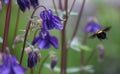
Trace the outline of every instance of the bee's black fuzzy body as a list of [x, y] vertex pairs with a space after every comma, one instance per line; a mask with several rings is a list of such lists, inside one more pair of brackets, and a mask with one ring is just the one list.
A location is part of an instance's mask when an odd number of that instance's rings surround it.
[[108, 27], [102, 30], [100, 30], [96, 33], [91, 36], [91, 38], [95, 38], [96, 37], [101, 40], [107, 39], [107, 35], [106, 32], [110, 30], [111, 26], [109, 27]]
[[105, 32], [103, 31], [100, 33], [96, 34], [98, 39], [102, 40], [100, 39], [106, 39], [107, 37]]

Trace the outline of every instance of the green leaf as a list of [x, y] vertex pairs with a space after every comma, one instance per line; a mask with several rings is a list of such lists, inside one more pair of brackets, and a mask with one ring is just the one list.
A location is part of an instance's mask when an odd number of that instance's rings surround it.
[[3, 43], [3, 40], [1, 36], [0, 39], [0, 43]]
[[89, 47], [85, 45], [80, 44], [78, 47], [79, 48], [82, 50], [89, 51], [91, 50], [90, 47]]

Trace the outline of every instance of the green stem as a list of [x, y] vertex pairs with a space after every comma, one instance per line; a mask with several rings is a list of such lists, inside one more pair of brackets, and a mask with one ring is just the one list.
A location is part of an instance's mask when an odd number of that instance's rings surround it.
[[55, 12], [58, 17], [58, 13], [56, 5], [54, 0], [52, 0], [55, 11]]
[[[24, 38], [25, 37], [24, 39], [23, 46], [20, 59], [20, 63], [21, 65], [24, 54], [24, 51], [27, 39], [28, 33], [30, 28], [31, 20], [29, 20], [28, 25], [27, 23], [26, 30]], [[42, 7], [46, 10], [47, 9], [43, 6], [41, 5], [36, 8], [34, 10], [31, 16], [32, 19], [35, 13], [38, 8]]]
[[34, 74], [33, 69], [32, 67], [30, 70], [30, 74]]
[[[13, 38], [14, 39], [12, 40], [13, 42], [17, 34], [18, 28], [19, 19], [20, 15], [20, 9], [18, 7], [17, 16], [15, 27]], [[13, 48], [11, 47], [12, 54], [14, 52]]]
[[47, 60], [49, 58], [49, 54], [48, 54], [41, 63], [38, 73], [38, 74], [42, 74], [41, 71], [42, 73], [42, 69], [44, 65], [44, 64]]
[[83, 0], [82, 5], [80, 9], [79, 14], [77, 20], [77, 22], [74, 29], [70, 42], [71, 44], [71, 42], [75, 36], [79, 27], [79, 23], [80, 23], [83, 11], [85, 4], [86, 0]]
[[12, 4], [12, 0], [10, 0], [10, 1], [7, 6], [6, 17], [4, 30], [3, 42], [2, 47], [2, 52], [4, 52], [5, 54], [6, 50], [7, 43], [9, 30], [10, 20], [11, 14]]
[[88, 58], [85, 64], [86, 65], [89, 63], [94, 54], [96, 50], [97, 49], [93, 49]]
[[[80, 63], [82, 69], [84, 66], [84, 49], [82, 49], [80, 53], [81, 62]], [[86, 45], [87, 39], [87, 33], [85, 33], [84, 36], [82, 43], [82, 45]], [[81, 69], [80, 74], [83, 74], [85, 72], [82, 70]]]

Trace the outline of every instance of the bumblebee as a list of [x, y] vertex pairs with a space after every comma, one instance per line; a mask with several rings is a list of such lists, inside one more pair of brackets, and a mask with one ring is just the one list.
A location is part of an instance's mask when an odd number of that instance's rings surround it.
[[107, 27], [105, 29], [101, 30], [100, 30], [96, 33], [90, 36], [90, 38], [95, 38], [96, 37], [100, 40], [108, 39], [107, 38], [107, 34], [105, 33], [111, 29], [111, 26]]

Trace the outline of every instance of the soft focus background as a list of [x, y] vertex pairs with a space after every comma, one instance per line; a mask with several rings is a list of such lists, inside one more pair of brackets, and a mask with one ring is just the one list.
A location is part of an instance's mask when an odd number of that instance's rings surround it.
[[[98, 51], [96, 51], [93, 57], [89, 63], [89, 65], [92, 65], [94, 70], [94, 72], [93, 73], [89, 72], [85, 72], [85, 74], [120, 74], [120, 30], [120, 0], [86, 0], [85, 6], [80, 24], [79, 31], [78, 29], [77, 37], [80, 37], [81, 41], [82, 40], [83, 34], [83, 29], [84, 25], [86, 25], [88, 17], [94, 16], [97, 17], [98, 21], [103, 27], [112, 26], [112, 29], [107, 33], [108, 35], [108, 39], [103, 41], [101, 41], [95, 38], [96, 39], [88, 39], [87, 45], [88, 43], [88, 45], [91, 49], [92, 50], [97, 47], [98, 44], [103, 44], [105, 49], [105, 56], [103, 61], [102, 62], [98, 61]], [[73, 31], [75, 23], [77, 19], [77, 14], [81, 6], [81, 4], [82, 0], [77, 0], [73, 9], [73, 13], [75, 13], [70, 16], [67, 26], [67, 39], [69, 42], [69, 39]], [[8, 46], [11, 47], [13, 36], [14, 31], [15, 27], [15, 23], [16, 19], [17, 11], [18, 6], [16, 4], [16, 0], [13, 0], [12, 13], [11, 18], [11, 22], [9, 31], [9, 35]], [[76, 50], [69, 49], [68, 54], [68, 59], [67, 64], [68, 62], [68, 68], [79, 67], [80, 65], [80, 52], [74, 51]], [[20, 17], [19, 28], [17, 33], [19, 34], [23, 34], [24, 32], [20, 30], [24, 30], [29, 19], [32, 9], [29, 12], [28, 10], [24, 13], [21, 12]], [[0, 9], [0, 37], [3, 37], [4, 29], [4, 25], [6, 9], [4, 8], [7, 7], [3, 4], [2, 3], [3, 7], [1, 11]], [[40, 52], [42, 57], [40, 62], [44, 59], [44, 58], [50, 51], [54, 51], [56, 52], [59, 59], [57, 66], [58, 67], [60, 67], [61, 57], [61, 49], [57, 50], [52, 47], [50, 50], [43, 50]], [[40, 4], [41, 4], [47, 7], [47, 9], [53, 9], [52, 0], [40, 0]], [[18, 59], [19, 60], [22, 48], [22, 43], [21, 43], [17, 45], [14, 50], [14, 55], [16, 55]], [[59, 72], [53, 71], [45, 67], [44, 66], [42, 73], [43, 74], [60, 74]], [[27, 54], [25, 53], [22, 65], [26, 67], [27, 65]], [[60, 40], [60, 32], [56, 31], [51, 31], [52, 35], [57, 35], [57, 36]], [[40, 65], [40, 63], [39, 62], [34, 70], [35, 74], [37, 73]], [[87, 58], [91, 51], [86, 51], [85, 55], [85, 59]], [[68, 0], [69, 2], [69, 7], [70, 9], [73, 0]], [[29, 36], [27, 40], [32, 41], [33, 36]], [[79, 74], [79, 72], [74, 72], [76, 73], [67, 73], [70, 74]], [[49, 58], [46, 63], [50, 63], [50, 60], [52, 59]], [[57, 0], [55, 0], [57, 5], [58, 5], [59, 1]], [[36, 14], [37, 15], [39, 15], [39, 11], [40, 13], [39, 9]], [[29, 74], [29, 68], [26, 73], [27, 74]], [[1, 43], [0, 45], [0, 50], [1, 48]]]

